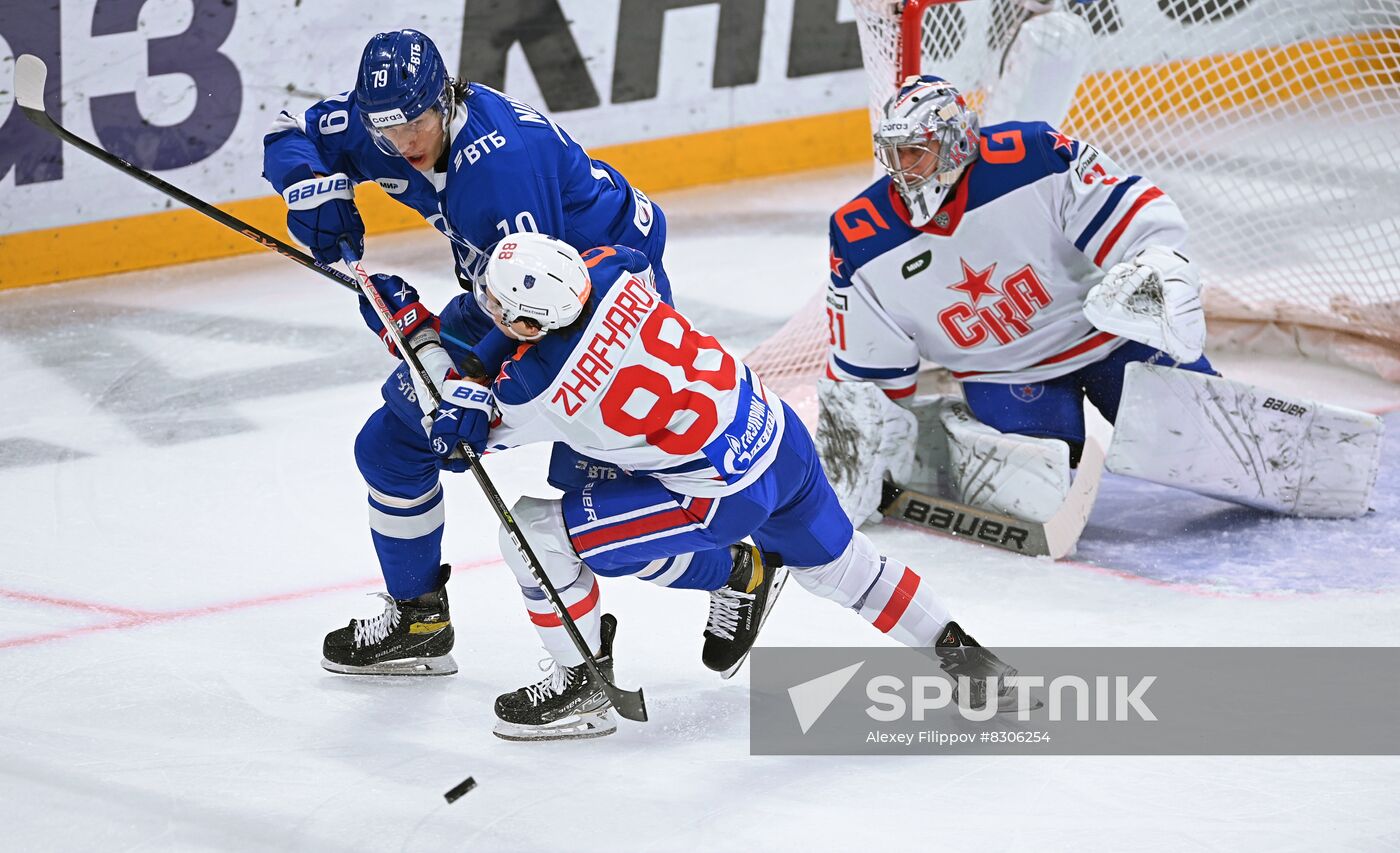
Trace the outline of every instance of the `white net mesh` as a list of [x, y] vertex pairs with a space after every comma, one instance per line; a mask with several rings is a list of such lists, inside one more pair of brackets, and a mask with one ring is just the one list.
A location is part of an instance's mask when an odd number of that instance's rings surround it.
[[[1240, 322], [1286, 325], [1288, 344], [1314, 355], [1346, 360], [1400, 381], [1400, 0], [1093, 0], [1061, 6], [1057, 13], [1085, 32], [1073, 53], [1077, 83], [1062, 129], [1105, 150], [1128, 172], [1146, 175], [1175, 199], [1191, 227], [1190, 254], [1201, 265], [1213, 340], [1241, 340]], [[984, 124], [1012, 117], [995, 115], [1004, 95], [996, 85], [1012, 79], [1007, 50], [1030, 15], [1015, 0], [908, 0], [851, 0], [857, 12], [873, 116], [905, 73], [937, 73], [963, 88], [973, 106], [992, 110]], [[819, 299], [755, 352], [756, 366], [776, 389], [798, 390], [822, 369], [826, 331]], [[1072, 31], [1030, 27], [1042, 38]], [[901, 60], [901, 39], [908, 39], [907, 57]]]

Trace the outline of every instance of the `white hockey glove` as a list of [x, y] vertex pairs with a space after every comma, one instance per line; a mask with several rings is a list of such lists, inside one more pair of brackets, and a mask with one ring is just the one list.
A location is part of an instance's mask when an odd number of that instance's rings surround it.
[[1202, 357], [1206, 328], [1200, 296], [1200, 283], [1194, 266], [1180, 254], [1164, 247], [1151, 246], [1142, 250], [1134, 259], [1114, 265], [1099, 284], [1090, 289], [1083, 307], [1084, 314], [1096, 328], [1164, 351], [1180, 363], [1190, 363]]
[[843, 509], [856, 527], [880, 520], [879, 507], [883, 493], [883, 481], [888, 477], [897, 483], [906, 482], [912, 470], [919, 425], [914, 415], [891, 400], [874, 384], [866, 382], [837, 382], [822, 378], [818, 382], [820, 413], [816, 436], [816, 443], [823, 467]]

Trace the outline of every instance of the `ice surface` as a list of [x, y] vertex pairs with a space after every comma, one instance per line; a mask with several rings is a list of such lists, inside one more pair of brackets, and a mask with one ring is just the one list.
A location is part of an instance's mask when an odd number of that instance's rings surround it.
[[[492, 697], [537, 677], [538, 644], [496, 549], [495, 522], [469, 477], [448, 478], [448, 553], [461, 673], [447, 679], [355, 680], [318, 668], [323, 633], [380, 607], [362, 594], [380, 589], [351, 444], [392, 362], [362, 325], [351, 295], [270, 254], [0, 294], [0, 771], [0, 850], [587, 850], [1400, 850], [1400, 760], [1393, 758], [750, 758], [747, 745], [747, 675], [723, 683], [698, 661], [706, 597], [622, 579], [605, 585], [604, 603], [619, 616], [618, 680], [646, 688], [652, 720], [601, 740], [560, 744], [508, 744], [490, 735]], [[1400, 645], [1397, 458], [1392, 435], [1375, 516], [1350, 523], [1268, 518], [1168, 489], [1109, 478], [1075, 562], [1029, 560], [886, 523], [871, 534], [889, 555], [924, 568], [963, 625], [998, 645]], [[870, 178], [862, 167], [660, 196], [672, 224], [667, 263], [680, 301], [701, 327], [746, 350], [823, 285], [826, 213]], [[1400, 403], [1396, 388], [1346, 371], [1287, 362], [1221, 358], [1232, 376], [1373, 410]], [[791, 584], [764, 633], [766, 645], [880, 644], [869, 625]], [[370, 239], [372, 265], [404, 274], [435, 307], [455, 292], [445, 241], [430, 232]], [[489, 460], [508, 498], [540, 487], [540, 455], [521, 449]], [[441, 794], [470, 774], [480, 787], [449, 807]]]

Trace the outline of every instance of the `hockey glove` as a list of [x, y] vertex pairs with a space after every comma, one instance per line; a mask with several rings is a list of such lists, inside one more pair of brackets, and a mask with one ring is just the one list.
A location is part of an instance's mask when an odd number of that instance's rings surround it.
[[[373, 274], [370, 280], [373, 287], [382, 298], [405, 340], [412, 342], [416, 332], [430, 330], [435, 333], [440, 327], [440, 320], [422, 304], [415, 289], [397, 275]], [[392, 355], [400, 357], [397, 347], [368, 299], [361, 293], [360, 300], [360, 311], [368, 327], [380, 337]], [[433, 340], [437, 339], [434, 333]]]
[[459, 442], [465, 442], [478, 454], [484, 451], [491, 423], [495, 415], [495, 400], [490, 388], [470, 381], [453, 379], [444, 383], [442, 402], [434, 412], [430, 433], [430, 443], [443, 468], [456, 472], [466, 471], [469, 466], [465, 458], [454, 458], [453, 453]]
[[353, 184], [344, 172], [318, 178], [309, 174], [309, 169], [301, 168], [307, 177], [289, 185], [283, 193], [288, 205], [288, 230], [293, 238], [310, 249], [313, 256], [320, 264], [328, 265], [343, 259], [341, 241], [350, 243], [357, 256], [363, 256], [365, 228], [355, 204]]
[[1116, 264], [1108, 270], [1102, 281], [1089, 290], [1083, 306], [1084, 314], [1096, 328], [1145, 344], [1164, 352], [1180, 363], [1190, 363], [1201, 357], [1206, 335], [1206, 325], [1200, 297], [1200, 283], [1194, 266], [1183, 256], [1168, 248], [1149, 245], [1131, 260]]

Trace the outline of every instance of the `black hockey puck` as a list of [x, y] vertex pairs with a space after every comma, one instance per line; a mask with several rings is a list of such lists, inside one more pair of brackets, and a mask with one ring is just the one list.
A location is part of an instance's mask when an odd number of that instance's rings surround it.
[[476, 783], [473, 777], [468, 777], [444, 794], [447, 803], [452, 803], [476, 787]]

